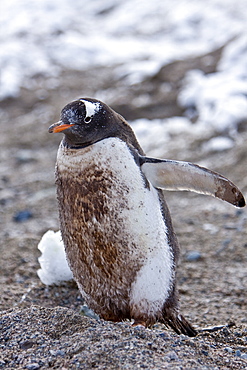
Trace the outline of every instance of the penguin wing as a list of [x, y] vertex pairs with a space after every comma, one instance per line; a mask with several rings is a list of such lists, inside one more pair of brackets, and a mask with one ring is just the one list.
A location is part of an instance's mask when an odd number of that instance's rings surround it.
[[186, 190], [208, 195], [214, 196], [230, 203], [237, 207], [245, 207], [245, 200], [240, 190], [228, 179], [217, 173], [192, 163], [179, 161], [154, 159], [152, 158], [142, 157], [141, 170], [154, 187], [169, 190]]

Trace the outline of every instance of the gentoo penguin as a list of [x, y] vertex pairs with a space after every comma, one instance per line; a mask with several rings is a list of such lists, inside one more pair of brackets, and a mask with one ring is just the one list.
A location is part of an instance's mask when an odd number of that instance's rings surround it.
[[141, 324], [148, 327], [159, 321], [180, 333], [195, 337], [196, 331], [192, 326], [179, 312], [176, 284], [176, 268], [179, 250], [178, 243], [173, 229], [170, 215], [161, 189], [178, 190], [189, 190], [218, 197], [238, 207], [245, 206], [245, 200], [239, 189], [229, 180], [214, 172], [190, 163], [146, 157], [131, 128], [124, 118], [102, 102], [91, 98], [83, 98], [67, 104], [62, 110], [60, 121], [50, 126], [49, 131], [55, 133], [62, 132], [64, 137], [58, 150], [56, 168], [56, 181], [61, 231], [69, 264], [82, 295], [89, 307], [105, 320], [118, 321], [132, 318], [135, 324]]

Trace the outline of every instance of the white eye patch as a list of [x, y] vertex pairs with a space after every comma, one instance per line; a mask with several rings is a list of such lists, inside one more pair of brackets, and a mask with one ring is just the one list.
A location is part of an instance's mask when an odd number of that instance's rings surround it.
[[100, 103], [98, 102], [93, 102], [93, 103], [86, 100], [81, 99], [81, 101], [85, 104], [86, 112], [86, 117], [87, 117], [91, 118], [90, 117], [94, 116], [94, 114], [98, 112], [100, 108]]

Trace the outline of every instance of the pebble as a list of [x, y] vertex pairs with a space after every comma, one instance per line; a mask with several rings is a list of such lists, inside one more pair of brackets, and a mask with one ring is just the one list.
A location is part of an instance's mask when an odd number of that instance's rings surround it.
[[36, 370], [40, 368], [40, 365], [37, 363], [29, 363], [31, 364], [27, 364], [26, 367], [28, 370]]
[[16, 222], [23, 222], [28, 220], [33, 217], [33, 215], [31, 211], [27, 210], [23, 210], [18, 212], [14, 215], [13, 220]]
[[50, 354], [53, 356], [57, 356], [55, 357], [60, 356], [64, 356], [65, 354], [66, 353], [62, 350], [50, 350]]
[[240, 350], [236, 350], [235, 355], [235, 356], [240, 357], [241, 357], [241, 351]]
[[32, 341], [27, 340], [25, 341], [20, 343], [20, 348], [24, 350], [26, 350], [32, 348], [35, 343]]
[[2, 189], [4, 190], [0, 190], [0, 205], [5, 205], [11, 201], [13, 201], [14, 197], [15, 197], [15, 193], [14, 193], [13, 189]]
[[229, 353], [232, 353], [233, 351], [234, 350], [230, 347], [225, 347], [224, 350]]
[[243, 359], [247, 359], [247, 353], [242, 353], [241, 350], [236, 350], [235, 355], [237, 357], [239, 357]]
[[186, 261], [197, 261], [201, 259], [202, 257], [201, 253], [197, 251], [191, 251], [187, 253], [185, 259], [186, 257]]
[[170, 353], [169, 351], [165, 357], [168, 361], [178, 361], [179, 359], [176, 353], [177, 352], [171, 351]]
[[16, 156], [15, 155], [16, 160], [19, 164], [28, 163], [29, 163], [36, 160], [35, 159], [33, 151], [31, 150], [26, 149], [22, 149], [22, 150], [17, 151]]
[[207, 231], [212, 235], [218, 234], [216, 233], [220, 230], [219, 229], [216, 225], [209, 223], [205, 223], [203, 224], [203, 228], [206, 232]]

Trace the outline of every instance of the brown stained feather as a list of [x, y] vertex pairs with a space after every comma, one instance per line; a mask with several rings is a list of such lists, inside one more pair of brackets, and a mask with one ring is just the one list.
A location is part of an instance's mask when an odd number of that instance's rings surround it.
[[[58, 167], [56, 172], [57, 194], [59, 201], [59, 210], [62, 235], [66, 249], [66, 253], [77, 282], [84, 290], [90, 307], [101, 312], [101, 316], [107, 320], [117, 321], [130, 317], [129, 306], [129, 287], [140, 267], [136, 263], [130, 266], [130, 259], [124, 246], [124, 241], [121, 237], [124, 223], [121, 219], [121, 205], [122, 193], [128, 190], [118, 187], [119, 209], [112, 209], [109, 205], [112, 201], [112, 188], [116, 183], [113, 175], [110, 171], [104, 173], [93, 166], [82, 173], [72, 177], [60, 172]], [[121, 251], [118, 247], [121, 242]], [[127, 206], [122, 203], [122, 207]]]
[[[121, 216], [121, 209], [128, 209], [127, 194], [131, 191], [126, 184], [120, 183], [116, 177], [109, 168], [99, 169], [94, 162], [83, 168], [83, 173], [76, 167], [56, 168], [56, 181], [60, 220], [62, 235], [69, 264], [83, 296], [89, 306], [105, 320], [116, 321], [133, 318], [137, 322], [144, 322], [147, 327], [151, 326], [158, 320], [178, 332], [189, 335], [193, 332], [191, 325], [184, 318], [182, 322], [178, 316], [178, 302], [175, 279], [168, 298], [164, 304], [163, 309], [156, 317], [148, 315], [143, 308], [135, 305], [130, 306], [130, 293], [131, 285], [145, 260], [145, 256], [139, 256], [138, 262], [130, 256], [130, 247], [125, 240], [128, 230], [126, 230], [125, 221]], [[167, 223], [169, 244], [173, 247], [174, 267], [178, 259], [179, 248], [173, 229], [170, 214], [161, 190], [158, 190], [163, 216]], [[72, 150], [65, 148], [66, 155], [70, 156], [76, 153]], [[134, 252], [137, 247], [134, 242], [131, 248]], [[91, 147], [83, 149], [86, 153]]]
[[219, 198], [228, 202], [232, 204], [237, 207], [244, 207], [245, 205], [245, 200], [242, 193], [241, 192], [231, 181], [223, 177], [219, 178], [216, 178], [215, 181], [216, 187], [217, 189], [215, 193], [215, 197]]

